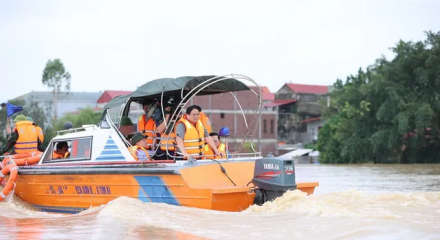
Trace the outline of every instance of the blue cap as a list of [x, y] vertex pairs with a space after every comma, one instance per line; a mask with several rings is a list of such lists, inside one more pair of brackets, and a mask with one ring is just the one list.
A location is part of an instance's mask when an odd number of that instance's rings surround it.
[[219, 132], [219, 136], [223, 137], [227, 137], [230, 136], [230, 131], [228, 127], [224, 127], [222, 128], [221, 128]]
[[161, 108], [159, 107], [155, 109], [153, 114], [151, 118], [155, 121], [159, 121], [161, 119], [162, 115]]
[[72, 123], [68, 121], [69, 122], [65, 122], [64, 125], [63, 124], [65, 130], [67, 130], [73, 128], [73, 124]]

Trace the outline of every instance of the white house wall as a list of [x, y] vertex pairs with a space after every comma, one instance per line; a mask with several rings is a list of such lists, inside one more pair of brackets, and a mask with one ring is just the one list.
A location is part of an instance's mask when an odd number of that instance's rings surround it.
[[311, 135], [313, 141], [318, 139], [318, 129], [323, 126], [325, 122], [321, 120], [317, 120], [317, 121], [308, 122], [307, 125], [307, 133]]

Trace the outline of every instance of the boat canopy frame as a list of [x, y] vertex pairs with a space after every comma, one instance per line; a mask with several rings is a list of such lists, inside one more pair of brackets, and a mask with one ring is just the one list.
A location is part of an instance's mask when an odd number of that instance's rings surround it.
[[[178, 78], [173, 80], [168, 78], [153, 80], [141, 86], [137, 90], [130, 94], [118, 96], [114, 98], [104, 107], [104, 111], [99, 126], [102, 128], [114, 128], [118, 134], [128, 147], [132, 146], [130, 142], [126, 140], [124, 135], [120, 132], [117, 126], [120, 126], [122, 117], [128, 116], [130, 108], [131, 102], [141, 103], [155, 99], [161, 103], [159, 107], [163, 116], [165, 117], [164, 102], [169, 101], [171, 97], [177, 98], [181, 101], [174, 107], [174, 110], [167, 123], [164, 117], [165, 130], [174, 129], [177, 118], [189, 101], [196, 96], [207, 95], [212, 95], [222, 93], [230, 93], [240, 109], [246, 128], [246, 134], [238, 150], [234, 153], [229, 154], [226, 158], [255, 157], [261, 157], [261, 153], [254, 149], [254, 135], [260, 123], [262, 106], [263, 106], [261, 89], [257, 82], [249, 77], [239, 74], [227, 74], [229, 75], [215, 76], [187, 77]], [[253, 118], [250, 122], [247, 121], [246, 116], [242, 107], [237, 98], [232, 92], [243, 91], [248, 89], [254, 94], [258, 101], [258, 106], [254, 109], [252, 114]], [[109, 108], [118, 108], [118, 114], [117, 123], [114, 123], [108, 112]], [[249, 140], [252, 153], [240, 153], [242, 150], [247, 140]], [[170, 139], [169, 134], [167, 139], [160, 138], [159, 144], [155, 147], [153, 156], [156, 154], [162, 141], [166, 141], [167, 146]], [[256, 92], [240, 81], [246, 81], [250, 82], [256, 86], [258, 92]], [[171, 158], [175, 160], [182, 160], [170, 154], [167, 147], [166, 154]], [[177, 90], [175, 89], [179, 86], [184, 86]], [[176, 80], [178, 84], [171, 83]], [[147, 90], [149, 87], [154, 89]], [[160, 92], [158, 88], [162, 88]]]

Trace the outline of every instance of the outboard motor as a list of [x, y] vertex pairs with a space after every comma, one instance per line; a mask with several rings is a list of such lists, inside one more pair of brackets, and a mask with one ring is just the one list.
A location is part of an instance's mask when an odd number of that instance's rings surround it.
[[274, 200], [276, 198], [283, 195], [286, 191], [291, 190], [295, 190], [297, 187], [295, 179], [295, 174], [294, 161], [290, 160], [282, 159], [274, 157], [267, 157], [269, 158], [257, 159], [255, 162], [254, 176], [252, 182], [259, 188], [256, 191], [256, 195], [254, 199], [254, 204], [261, 205], [265, 202]]

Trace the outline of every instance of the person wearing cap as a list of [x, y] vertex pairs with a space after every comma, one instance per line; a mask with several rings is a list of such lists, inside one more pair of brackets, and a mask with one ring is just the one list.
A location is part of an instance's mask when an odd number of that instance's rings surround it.
[[13, 131], [8, 139], [6, 143], [0, 151], [0, 156], [7, 152], [11, 154], [26, 153], [31, 153], [37, 151], [44, 152], [43, 144], [38, 137], [36, 128], [31, 121], [28, 121], [24, 115], [20, 114], [21, 115], [17, 115], [13, 121], [15, 123], [15, 127]]
[[[163, 117], [159, 114], [161, 111], [156, 111], [159, 103], [155, 100], [148, 100], [143, 103], [143, 109], [145, 114], [141, 115], [138, 121], [137, 128], [138, 132], [140, 132], [146, 137], [147, 147], [145, 147], [149, 150], [153, 150], [153, 147], [156, 137], [161, 134], [165, 131], [165, 121], [163, 121]], [[164, 108], [165, 120], [168, 121], [170, 116], [170, 107]], [[156, 114], [156, 120], [154, 117]]]
[[204, 145], [206, 141], [209, 146], [213, 151], [215, 156], [219, 155], [222, 156], [224, 155], [217, 148], [215, 144], [201, 121], [200, 121], [199, 117], [202, 110], [200, 106], [196, 105], [191, 105], [186, 110], [186, 115], [178, 121], [177, 126], [175, 130], [176, 139], [177, 147], [178, 145], [177, 153], [184, 156], [186, 159], [190, 159], [192, 155], [196, 158], [203, 158], [204, 153], [205, 149]]
[[146, 149], [148, 145], [147, 146], [147, 142], [143, 134], [142, 134], [138, 132], [134, 134], [131, 139], [131, 142], [133, 146], [129, 148], [129, 150], [133, 157], [138, 161], [148, 161], [150, 157], [148, 152]]
[[[215, 144], [215, 145], [219, 152], [221, 152], [223, 156], [222, 155], [223, 159], [225, 157], [227, 152], [226, 145], [223, 143], [221, 143], [219, 134], [216, 132], [212, 132], [209, 134]], [[222, 157], [218, 156], [214, 156], [214, 152], [213, 151], [209, 145], [205, 144], [205, 150], [204, 155], [209, 159], [219, 159]]]
[[33, 123], [33, 124], [35, 127], [36, 128], [38, 137], [43, 144], [44, 142], [44, 134], [42, 129], [35, 123], [31, 117], [26, 117], [28, 121], [34, 122]]

